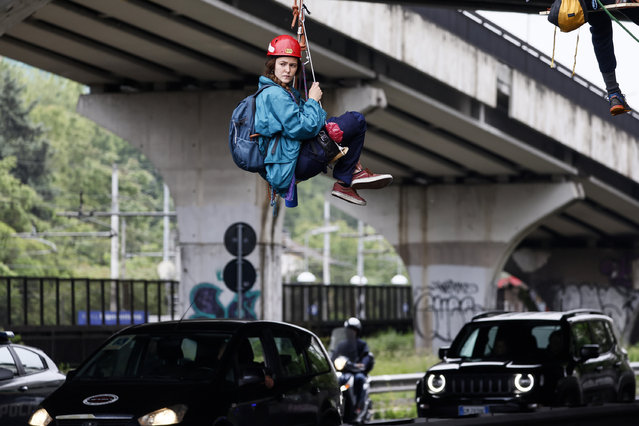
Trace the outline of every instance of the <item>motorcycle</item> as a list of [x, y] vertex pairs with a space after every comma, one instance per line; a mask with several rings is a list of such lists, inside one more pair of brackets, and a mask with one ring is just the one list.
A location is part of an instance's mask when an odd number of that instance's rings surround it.
[[369, 395], [370, 383], [370, 378], [366, 374], [366, 380], [363, 385], [360, 405], [358, 405], [354, 387], [355, 375], [363, 372], [363, 365], [350, 361], [357, 358], [357, 338], [353, 330], [342, 327], [332, 330], [329, 348], [330, 355], [334, 365], [338, 379], [344, 403], [343, 411], [344, 413], [344, 422], [357, 425], [363, 424], [369, 421], [372, 416], [372, 402]]

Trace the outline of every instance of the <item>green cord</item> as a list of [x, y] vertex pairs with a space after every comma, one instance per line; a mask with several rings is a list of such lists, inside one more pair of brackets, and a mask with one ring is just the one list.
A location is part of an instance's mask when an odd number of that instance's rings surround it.
[[601, 0], [597, 0], [598, 3], [601, 8], [608, 14], [610, 18], [619, 24], [635, 41], [639, 42], [639, 39], [631, 32], [614, 16], [612, 14], [602, 3]]

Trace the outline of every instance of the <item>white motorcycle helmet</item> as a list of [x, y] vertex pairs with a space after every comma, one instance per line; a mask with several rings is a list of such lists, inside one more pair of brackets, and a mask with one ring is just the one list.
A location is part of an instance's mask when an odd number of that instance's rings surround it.
[[358, 335], [360, 335], [362, 330], [362, 325], [359, 319], [355, 318], [356, 317], [351, 317], [344, 322], [344, 327], [347, 328], [351, 328], [355, 329]]

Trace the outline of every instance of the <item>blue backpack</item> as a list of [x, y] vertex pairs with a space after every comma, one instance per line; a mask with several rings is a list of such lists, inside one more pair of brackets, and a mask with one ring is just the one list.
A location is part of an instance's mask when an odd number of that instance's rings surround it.
[[254, 130], [255, 108], [255, 99], [264, 89], [274, 85], [264, 85], [253, 94], [248, 96], [242, 100], [234, 110], [231, 116], [229, 134], [229, 146], [232, 157], [237, 166], [246, 171], [259, 173], [263, 176], [265, 173], [264, 156], [259, 148], [259, 142]]

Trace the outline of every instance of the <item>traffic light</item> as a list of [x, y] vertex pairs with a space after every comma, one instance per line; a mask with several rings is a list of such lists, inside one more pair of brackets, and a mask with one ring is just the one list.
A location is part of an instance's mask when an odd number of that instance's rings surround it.
[[246, 223], [242, 222], [237, 222], [230, 226], [226, 231], [224, 237], [224, 243], [227, 250], [230, 254], [238, 257], [228, 262], [223, 271], [223, 280], [228, 289], [238, 294], [238, 317], [243, 318], [243, 294], [252, 288], [256, 280], [256, 271], [252, 264], [244, 258], [252, 252], [256, 245], [256, 234], [252, 227]]

